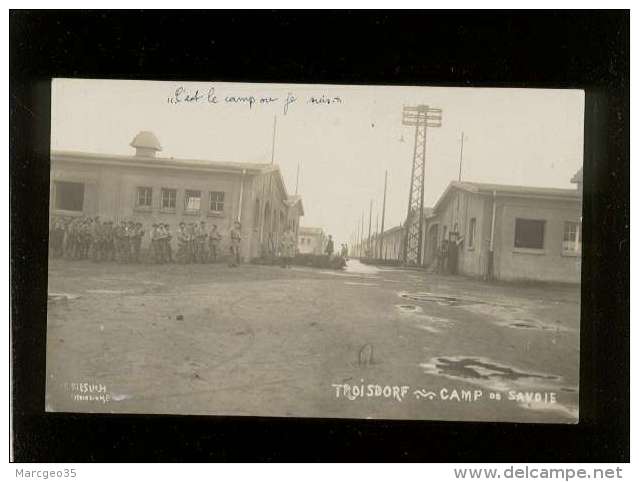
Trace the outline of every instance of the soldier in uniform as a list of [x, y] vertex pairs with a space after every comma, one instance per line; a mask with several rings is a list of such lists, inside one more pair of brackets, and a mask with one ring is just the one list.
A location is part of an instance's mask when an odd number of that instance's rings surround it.
[[99, 216], [96, 216], [93, 220], [91, 227], [91, 238], [90, 255], [93, 262], [100, 262], [102, 255], [101, 243], [102, 235], [102, 224], [99, 219]]
[[239, 221], [235, 221], [233, 228], [230, 231], [230, 249], [232, 258], [229, 266], [234, 267], [238, 267], [241, 262], [240, 250], [241, 238], [241, 225]]
[[334, 242], [332, 238], [332, 235], [329, 235], [325, 250], [325, 253], [328, 255], [329, 259], [330, 259], [334, 251]]
[[105, 224], [103, 231], [104, 259], [107, 261], [114, 261], [115, 257], [114, 235], [113, 230], [114, 232], [113, 221], [108, 220]]
[[139, 259], [142, 240], [143, 235], [144, 237], [144, 232], [142, 223], [138, 222], [133, 224], [132, 231], [129, 238], [130, 242], [131, 262], [139, 263]]
[[217, 255], [220, 242], [222, 238], [221, 234], [217, 230], [217, 225], [213, 224], [208, 236], [209, 244], [209, 255], [212, 262], [216, 262]]
[[206, 228], [206, 223], [202, 220], [196, 230], [196, 261], [202, 264], [206, 262], [208, 257], [206, 247], [206, 242], [208, 234]]
[[126, 225], [125, 221], [120, 221], [120, 223], [115, 226], [113, 233], [115, 249], [115, 258], [118, 263], [124, 262], [124, 250], [123, 246], [126, 236]]
[[186, 233], [188, 238], [187, 261], [189, 263], [194, 263], [196, 259], [196, 248], [197, 250], [196, 241], [196, 233], [195, 224], [192, 222], [187, 225]]
[[91, 235], [91, 227], [92, 221], [89, 217], [83, 220], [81, 225], [80, 236], [80, 259], [88, 259], [89, 253], [89, 249], [91, 245], [92, 236]]
[[171, 242], [172, 237], [169, 224], [164, 223], [163, 226], [163, 234], [162, 232], [163, 240], [163, 250], [164, 254], [163, 258], [164, 262], [168, 262], [169, 263], [173, 262], [172, 255], [172, 250], [170, 240]]
[[128, 263], [132, 262], [132, 251], [135, 235], [135, 221], [128, 221], [125, 231], [125, 236], [123, 240], [123, 245], [125, 262]]
[[151, 251], [153, 260], [156, 264], [161, 262], [161, 245], [160, 247], [161, 242], [160, 238], [161, 234], [158, 224], [153, 223], [151, 233], [150, 232], [151, 238]]
[[186, 230], [186, 226], [184, 222], [180, 222], [177, 234], [178, 249], [176, 255], [176, 261], [182, 264], [188, 262], [189, 240], [188, 234]]

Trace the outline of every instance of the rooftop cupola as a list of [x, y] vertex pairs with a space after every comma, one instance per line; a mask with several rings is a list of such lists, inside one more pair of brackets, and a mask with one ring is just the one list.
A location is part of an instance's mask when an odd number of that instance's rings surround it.
[[155, 157], [157, 152], [163, 150], [156, 136], [151, 131], [140, 131], [129, 144], [136, 149], [136, 157]]

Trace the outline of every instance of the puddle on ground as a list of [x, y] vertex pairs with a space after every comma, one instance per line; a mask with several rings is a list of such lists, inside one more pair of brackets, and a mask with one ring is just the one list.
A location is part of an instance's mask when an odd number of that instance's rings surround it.
[[347, 285], [360, 286], [377, 286], [379, 285], [375, 283], [357, 282], [345, 282], [343, 283]]
[[424, 312], [422, 308], [415, 305], [396, 305], [400, 312], [407, 313], [419, 313]]
[[447, 319], [433, 316], [424, 313], [422, 307], [416, 305], [406, 304], [394, 305], [400, 313], [408, 318], [413, 323], [416, 328], [434, 333], [440, 333], [442, 327], [449, 325], [452, 321]]
[[550, 403], [544, 400], [546, 391], [554, 392], [559, 391], [576, 393], [578, 389], [572, 389], [565, 387], [557, 388], [557, 384], [562, 378], [556, 375], [526, 371], [482, 357], [462, 356], [432, 358], [429, 362], [420, 364], [427, 374], [442, 376], [451, 379], [471, 383], [492, 391], [508, 392], [515, 391], [518, 397], [513, 401], [526, 410], [559, 412], [578, 421], [578, 407], [558, 401]]
[[441, 306], [447, 306], [460, 307], [468, 311], [493, 318], [493, 322], [500, 326], [514, 329], [525, 330], [533, 330], [551, 332], [567, 332], [572, 330], [570, 328], [562, 326], [558, 320], [554, 324], [542, 322], [536, 319], [526, 318], [529, 314], [526, 310], [520, 307], [490, 302], [475, 298], [435, 294], [430, 292], [399, 292], [398, 294], [401, 298], [413, 301], [422, 302], [434, 302]]
[[86, 293], [97, 294], [122, 294], [133, 293], [133, 290], [120, 290], [98, 289], [93, 289], [91, 290], [85, 290]]
[[472, 304], [484, 304], [484, 301], [472, 298], [466, 298], [454, 296], [436, 294], [428, 292], [415, 292], [417, 293], [400, 292], [399, 295], [402, 298], [420, 302], [434, 302], [442, 306], [460, 306]]
[[435, 368], [438, 372], [438, 374], [464, 378], [481, 379], [487, 379], [518, 380], [523, 378], [545, 380], [558, 380], [559, 377], [552, 375], [533, 373], [517, 370], [512, 367], [506, 365], [502, 365], [485, 359], [472, 357], [440, 357], [435, 359]]
[[516, 329], [527, 330], [550, 331], [554, 332], [565, 331], [565, 328], [561, 327], [557, 325], [550, 325], [542, 323], [536, 320], [515, 320], [517, 321], [506, 323], [499, 323], [503, 326]]
[[65, 293], [48, 293], [48, 302], [52, 302], [67, 301], [76, 299], [80, 297], [80, 295]]
[[351, 259], [347, 263], [343, 271], [347, 273], [370, 274], [376, 274], [380, 272], [380, 269], [375, 266], [362, 263], [357, 260]]
[[319, 273], [324, 274], [341, 277], [352, 278], [352, 279], [377, 280], [378, 276], [362, 274], [358, 274], [348, 273], [336, 271], [319, 271]]

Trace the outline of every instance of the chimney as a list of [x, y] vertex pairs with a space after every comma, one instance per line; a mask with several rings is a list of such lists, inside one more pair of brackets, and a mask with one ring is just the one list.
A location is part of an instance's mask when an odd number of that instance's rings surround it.
[[157, 152], [163, 150], [156, 136], [151, 131], [140, 131], [129, 144], [136, 149], [135, 157], [155, 158]]

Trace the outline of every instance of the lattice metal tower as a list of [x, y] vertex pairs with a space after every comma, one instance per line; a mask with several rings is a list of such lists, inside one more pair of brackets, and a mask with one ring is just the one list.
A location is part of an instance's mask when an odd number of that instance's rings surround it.
[[405, 225], [404, 244], [404, 264], [421, 264], [422, 258], [424, 192], [426, 159], [427, 127], [441, 127], [442, 115], [442, 110], [437, 108], [431, 108], [427, 105], [409, 106], [404, 106], [402, 121], [403, 125], [415, 126], [415, 133], [414, 148], [407, 216]]

